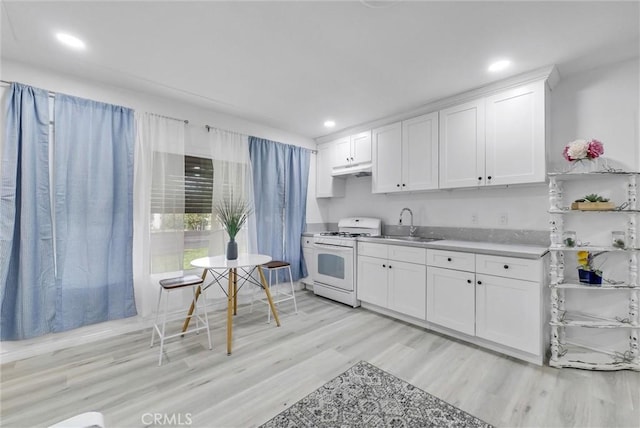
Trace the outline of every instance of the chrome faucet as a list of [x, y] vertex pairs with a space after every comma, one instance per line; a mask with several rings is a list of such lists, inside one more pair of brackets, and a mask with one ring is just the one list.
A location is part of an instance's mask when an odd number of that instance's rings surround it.
[[414, 236], [418, 228], [414, 226], [413, 221], [413, 214], [411, 209], [407, 208], [403, 208], [401, 211], [398, 225], [402, 225], [402, 216], [405, 211], [408, 211], [410, 215], [410, 222], [411, 220], [410, 227], [410, 236]]

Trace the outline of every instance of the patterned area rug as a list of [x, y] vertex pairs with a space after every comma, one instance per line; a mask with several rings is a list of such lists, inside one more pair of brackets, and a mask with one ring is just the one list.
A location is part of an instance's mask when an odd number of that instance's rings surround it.
[[479, 419], [409, 384], [366, 362], [361, 361], [343, 373], [264, 424], [263, 428], [278, 427], [464, 427], [493, 427]]

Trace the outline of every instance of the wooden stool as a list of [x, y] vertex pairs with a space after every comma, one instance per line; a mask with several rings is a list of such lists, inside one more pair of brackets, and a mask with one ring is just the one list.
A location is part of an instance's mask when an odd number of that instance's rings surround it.
[[[269, 278], [268, 285], [271, 290], [272, 286], [272, 272], [276, 272], [276, 282], [277, 280], [277, 272], [282, 269], [287, 269], [289, 274], [290, 289], [290, 293], [282, 291], [275, 284], [275, 294], [273, 294], [273, 303], [277, 304], [284, 301], [293, 300], [295, 313], [297, 314], [297, 305], [291, 271], [290, 262], [274, 260], [261, 266], [264, 269], [268, 270], [269, 274]], [[271, 313], [271, 309], [268, 305], [268, 314], [267, 322], [270, 323]], [[252, 312], [255, 292], [255, 289], [252, 297], [250, 313]], [[264, 299], [259, 300], [263, 302], [268, 304], [268, 301]]]
[[[160, 344], [159, 367], [162, 363], [163, 355], [164, 340], [194, 332], [199, 333], [200, 330], [206, 329], [208, 338], [209, 349], [212, 349], [210, 330], [208, 320], [205, 295], [200, 301], [200, 305], [204, 313], [204, 317], [200, 314], [197, 301], [199, 296], [203, 291], [201, 287], [204, 281], [205, 273], [202, 276], [190, 275], [179, 277], [159, 280], [160, 288], [156, 312], [156, 316], [152, 332], [151, 347], [153, 347], [156, 332], [160, 339]], [[165, 333], [166, 322], [179, 319], [184, 319], [184, 314], [180, 312], [168, 313], [169, 296], [170, 292], [184, 288], [185, 287], [191, 287], [193, 295], [192, 305], [193, 311], [186, 319], [195, 318], [196, 324], [195, 328], [169, 335]], [[161, 329], [158, 324], [158, 320], [162, 296], [166, 292], [165, 305]], [[171, 318], [166, 317], [171, 316]]]

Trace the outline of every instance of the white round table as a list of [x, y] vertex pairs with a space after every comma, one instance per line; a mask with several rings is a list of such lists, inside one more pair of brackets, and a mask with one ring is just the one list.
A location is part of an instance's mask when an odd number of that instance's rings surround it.
[[[212, 278], [211, 282], [204, 286], [205, 289], [215, 283], [219, 285], [224, 292], [224, 288], [220, 282], [220, 279], [228, 279], [228, 291], [225, 292], [228, 301], [227, 314], [227, 354], [230, 355], [232, 351], [232, 341], [233, 317], [237, 312], [238, 274], [238, 269], [241, 272], [240, 277], [243, 281], [240, 287], [247, 282], [252, 283], [263, 288], [264, 290], [277, 326], [279, 327], [280, 323], [276, 308], [271, 297], [270, 291], [263, 271], [261, 266], [271, 261], [271, 257], [267, 255], [257, 254], [240, 254], [236, 260], [227, 260], [224, 255], [196, 259], [191, 262], [192, 267], [200, 268], [208, 271]], [[255, 281], [251, 274], [257, 269], [260, 277], [260, 282]], [[187, 330], [189, 317], [188, 317], [182, 330]], [[193, 303], [192, 308], [189, 313], [190, 316], [193, 309]]]

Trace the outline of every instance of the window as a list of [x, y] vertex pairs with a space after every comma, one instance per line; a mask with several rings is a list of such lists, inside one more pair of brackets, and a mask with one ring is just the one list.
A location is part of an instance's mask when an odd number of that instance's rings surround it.
[[208, 255], [213, 225], [213, 164], [212, 159], [155, 152], [154, 161], [151, 203], [151, 245], [152, 249], [151, 272], [156, 273], [191, 269], [190, 260]]

